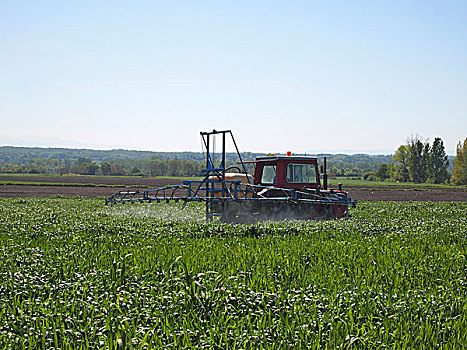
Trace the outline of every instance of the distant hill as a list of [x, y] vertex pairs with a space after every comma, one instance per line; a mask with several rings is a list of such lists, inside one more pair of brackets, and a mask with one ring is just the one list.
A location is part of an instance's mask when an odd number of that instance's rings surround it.
[[[156, 152], [118, 149], [110, 150], [28, 147], [0, 146], [0, 173], [7, 173], [70, 174], [134, 175], [155, 176], [199, 176], [205, 165], [205, 153], [199, 152]], [[307, 154], [307, 156], [316, 156], [321, 163], [324, 157], [327, 157], [328, 172], [338, 176], [355, 176], [360, 177], [367, 173], [375, 172], [381, 165], [393, 163], [392, 155], [346, 154]], [[242, 152], [241, 156], [244, 161], [251, 161], [266, 154], [262, 153]], [[235, 164], [238, 160], [236, 153], [226, 153], [226, 160], [227, 166]], [[448, 156], [450, 163], [447, 171], [451, 171], [454, 156]], [[248, 171], [253, 171], [253, 164], [247, 164]], [[220, 155], [216, 154], [216, 160], [220, 161]]]
[[62, 148], [21, 147], [8, 146], [2, 146], [0, 149], [0, 161], [8, 162], [23, 163], [32, 158], [38, 158], [67, 160], [76, 160], [80, 158], [87, 158], [97, 162], [108, 161], [119, 159], [129, 160], [152, 159], [181, 159], [201, 161], [204, 158], [200, 152], [156, 152], [118, 149], [110, 150], [76, 149]]
[[[80, 158], [86, 158], [98, 163], [119, 160], [131, 161], [140, 160], [169, 160], [173, 159], [200, 162], [205, 161], [205, 154], [201, 152], [156, 152], [118, 149], [110, 150], [77, 149], [61, 148], [21, 147], [7, 146], [0, 146], [0, 162], [7, 163], [25, 164], [32, 159], [53, 159], [74, 161]], [[321, 159], [326, 156], [328, 159], [328, 166], [353, 166], [372, 169], [384, 163], [392, 163], [392, 155], [379, 155], [357, 154], [352, 155], [340, 154], [306, 154], [310, 156], [315, 156]], [[241, 152], [242, 158], [247, 161], [253, 160], [257, 157], [266, 155], [263, 153]], [[226, 153], [227, 161], [234, 162], [238, 161], [236, 153]]]

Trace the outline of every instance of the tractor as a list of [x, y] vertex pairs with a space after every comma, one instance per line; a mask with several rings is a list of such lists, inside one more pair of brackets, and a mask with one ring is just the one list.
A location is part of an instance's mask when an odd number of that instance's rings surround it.
[[[251, 223], [267, 220], [300, 220], [349, 218], [349, 206], [355, 206], [357, 202], [350, 199], [347, 192], [343, 191], [341, 185], [336, 189], [328, 189], [325, 157], [323, 165], [319, 168], [317, 157], [294, 156], [289, 152], [284, 156], [269, 156], [259, 157], [253, 161], [243, 161], [231, 130], [214, 131], [200, 133], [204, 147], [206, 164], [202, 180], [184, 180], [182, 184], [141, 191], [121, 191], [106, 199], [106, 204], [172, 201], [194, 202], [206, 202], [206, 222], [212, 221], [217, 216], [221, 222], [232, 223]], [[238, 158], [237, 165], [226, 167], [226, 138], [231, 136]], [[220, 136], [222, 144], [218, 163], [215, 161], [215, 136]], [[246, 169], [248, 164], [254, 164], [254, 175], [249, 175]]]

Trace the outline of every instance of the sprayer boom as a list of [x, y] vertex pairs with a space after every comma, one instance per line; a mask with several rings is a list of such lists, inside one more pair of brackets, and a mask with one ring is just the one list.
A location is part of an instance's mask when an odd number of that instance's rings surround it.
[[[106, 204], [172, 201], [195, 202], [205, 202], [206, 221], [212, 221], [214, 217], [219, 217], [221, 221], [242, 223], [255, 222], [263, 220], [349, 218], [348, 205], [355, 206], [356, 202], [350, 199], [347, 192], [327, 188], [327, 178], [324, 174], [324, 184], [322, 188], [317, 158], [309, 157], [282, 156], [262, 157], [256, 158], [254, 176], [249, 175], [234, 138], [230, 130], [214, 131], [200, 133], [206, 154], [202, 180], [187, 180], [178, 185], [162, 187], [143, 191], [121, 191], [106, 199]], [[227, 136], [232, 141], [239, 161], [238, 173], [227, 172], [226, 161], [226, 146]], [[216, 144], [214, 139], [218, 134], [221, 138], [220, 160], [216, 161], [214, 149]]]

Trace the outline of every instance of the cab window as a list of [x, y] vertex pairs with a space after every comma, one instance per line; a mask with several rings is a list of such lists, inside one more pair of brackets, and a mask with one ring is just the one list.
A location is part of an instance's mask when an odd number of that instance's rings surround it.
[[276, 180], [276, 166], [274, 165], [264, 165], [263, 168], [261, 180], [262, 185], [263, 184], [271, 184], [269, 185], [275, 184]]
[[314, 164], [288, 164], [287, 168], [286, 181], [289, 183], [317, 183], [316, 168]]

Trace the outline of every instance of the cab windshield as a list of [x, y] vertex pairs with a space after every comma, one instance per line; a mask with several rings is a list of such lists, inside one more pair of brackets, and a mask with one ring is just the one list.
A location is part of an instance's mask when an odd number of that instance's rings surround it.
[[288, 164], [287, 168], [286, 181], [289, 183], [304, 183], [306, 184], [317, 183], [317, 176], [315, 164]]

